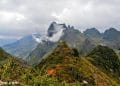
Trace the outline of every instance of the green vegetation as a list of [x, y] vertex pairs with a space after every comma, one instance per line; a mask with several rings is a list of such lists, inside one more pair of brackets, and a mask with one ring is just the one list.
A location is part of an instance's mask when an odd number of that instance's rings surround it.
[[2, 61], [8, 58], [10, 58], [11, 55], [7, 53], [1, 48], [0, 49], [0, 61]]
[[114, 49], [107, 48], [109, 47], [98, 45], [100, 46], [98, 46], [92, 51], [88, 54], [88, 57], [92, 57], [93, 58], [89, 61], [93, 61], [91, 62], [97, 66], [101, 67], [102, 69], [107, 70], [107, 71], [112, 73], [113, 75], [120, 76], [120, 61], [118, 57], [114, 51], [112, 50]]
[[[4, 52], [6, 51], [0, 51], [2, 57], [3, 53], [5, 58], [6, 56], [7, 58], [2, 61], [0, 67], [0, 80], [5, 81], [18, 81], [20, 85], [21, 86], [29, 85], [30, 86], [119, 86], [119, 84], [117, 81], [118, 77], [111, 78], [113, 77], [109, 76], [111, 74], [112, 76], [114, 71], [115, 75], [115, 76], [119, 76], [119, 61], [117, 55], [112, 51], [114, 50], [107, 48], [109, 47], [100, 46], [96, 47], [88, 56], [90, 56], [86, 58], [84, 57], [79, 57], [79, 53], [78, 53], [77, 49], [73, 48], [73, 49], [68, 46], [65, 42], [61, 41], [60, 41], [56, 48], [43, 58], [39, 64], [32, 67], [33, 66], [29, 66], [24, 62], [11, 56], [9, 56], [9, 59], [7, 56], [10, 55]], [[106, 72], [101, 70], [102, 69], [103, 69], [110, 72], [109, 69], [109, 68], [113, 70], [111, 73], [107, 74]]]
[[59, 42], [61, 43], [57, 46], [58, 47], [54, 49], [52, 53], [42, 60], [41, 63], [36, 66], [36, 69], [40, 69], [39, 70], [42, 76], [43, 75], [49, 75], [53, 77], [56, 77], [59, 82], [65, 81], [68, 84], [75, 83], [79, 82], [79, 85], [84, 86], [84, 85], [89, 86], [97, 86], [95, 85], [100, 86], [102, 85], [107, 86], [118, 86], [117, 81], [111, 78], [105, 73], [100, 70], [85, 58], [83, 57], [78, 57], [75, 53], [74, 55], [74, 51], [77, 52], [76, 50], [69, 48], [67, 44], [64, 42]]

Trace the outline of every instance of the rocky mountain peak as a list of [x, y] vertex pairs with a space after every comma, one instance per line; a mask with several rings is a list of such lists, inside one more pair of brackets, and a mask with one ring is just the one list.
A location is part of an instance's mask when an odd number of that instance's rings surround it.
[[91, 29], [87, 29], [87, 30], [83, 32], [85, 36], [86, 35], [88, 37], [100, 37], [101, 35], [101, 33], [95, 28], [89, 28]]
[[48, 36], [51, 37], [55, 34], [62, 30], [66, 29], [67, 28], [65, 24], [57, 24], [56, 22], [52, 22], [49, 27], [48, 30]]
[[120, 31], [118, 31], [114, 28], [109, 28], [111, 29], [106, 30], [103, 35], [103, 38], [109, 41], [118, 40], [120, 40]]

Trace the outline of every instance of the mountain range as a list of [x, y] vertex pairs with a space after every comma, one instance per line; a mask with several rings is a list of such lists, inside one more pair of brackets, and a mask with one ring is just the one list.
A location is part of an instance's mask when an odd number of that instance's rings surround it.
[[107, 30], [103, 33], [100, 33], [96, 28], [92, 28], [85, 30], [87, 31], [81, 32], [73, 27], [73, 26], [68, 25], [68, 26], [64, 24], [59, 24], [55, 22], [52, 22], [49, 27], [47, 33], [48, 34], [42, 34], [44, 35], [38, 34], [34, 34], [27, 36], [26, 36], [15, 42], [7, 45], [3, 46], [3, 50], [4, 49], [9, 53], [15, 56], [23, 59], [27, 61], [28, 63], [33, 64], [38, 64], [41, 59], [45, 55], [52, 49], [54, 49], [54, 48], [59, 41], [62, 40], [68, 43], [69, 46], [75, 48], [83, 55], [84, 55], [93, 49], [95, 46], [100, 45], [104, 45], [108, 46], [113, 49], [119, 49], [120, 47], [120, 31], [118, 31], [114, 28], [111, 28]]
[[10, 44], [18, 40], [16, 39], [8, 39], [0, 38], [0, 45], [1, 47], [5, 45]]
[[16, 85], [23, 86], [27, 86], [25, 85], [32, 86], [80, 86], [120, 86], [120, 44], [120, 31], [118, 31], [114, 28], [107, 29], [104, 33], [100, 33], [96, 28], [87, 29], [86, 31], [82, 32], [76, 29], [72, 26], [63, 24], [57, 24], [56, 22], [52, 22], [49, 27], [47, 31], [47, 34], [40, 34], [35, 33], [24, 37], [20, 39], [15, 42], [8, 44], [0, 48], [0, 85], [4, 85], [4, 81], [12, 85], [11, 81], [12, 82], [16, 82]]

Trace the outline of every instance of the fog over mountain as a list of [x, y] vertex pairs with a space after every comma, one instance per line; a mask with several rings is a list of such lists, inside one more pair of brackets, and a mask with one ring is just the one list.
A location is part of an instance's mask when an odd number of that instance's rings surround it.
[[81, 29], [79, 30], [83, 31], [88, 28], [96, 27], [98, 30], [103, 32], [104, 30], [109, 28], [111, 27], [118, 28], [116, 29], [120, 30], [120, 25], [119, 27], [120, 19], [120, 12], [120, 1], [118, 0], [103, 0], [105, 1], [97, 0], [54, 0], [50, 0], [52, 1], [46, 0], [0, 0], [0, 37], [5, 38], [12, 38], [10, 37], [17, 38], [36, 32], [42, 33], [46, 31], [47, 30], [49, 25], [52, 21], [56, 21], [59, 23], [64, 23], [69, 24], [75, 26], [76, 29]]

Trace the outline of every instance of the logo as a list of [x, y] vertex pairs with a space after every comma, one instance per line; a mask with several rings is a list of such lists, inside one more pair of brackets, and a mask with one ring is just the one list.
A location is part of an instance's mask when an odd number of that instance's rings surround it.
[[9, 82], [11, 81], [8, 81], [4, 82], [0, 80], [0, 86], [9, 85], [18, 85], [20, 83], [16, 81]]

